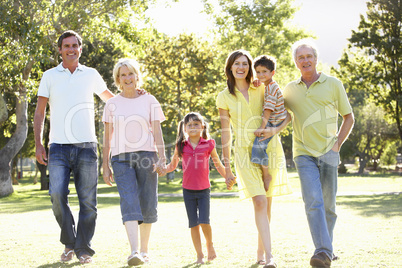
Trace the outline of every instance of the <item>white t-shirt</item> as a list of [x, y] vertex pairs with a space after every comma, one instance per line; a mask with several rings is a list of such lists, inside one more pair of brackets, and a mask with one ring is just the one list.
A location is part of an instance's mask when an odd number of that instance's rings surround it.
[[102, 122], [113, 123], [113, 133], [111, 141], [111, 154], [112, 156], [127, 152], [146, 151], [156, 151], [156, 146], [151, 126], [151, 121], [164, 121], [165, 119], [161, 106], [154, 96], [150, 95], [142, 95], [136, 98], [125, 98], [120, 95], [116, 95], [115, 97], [109, 99], [106, 103], [104, 110]]
[[99, 73], [94, 69], [79, 64], [76, 70], [72, 74], [68, 69], [63, 67], [61, 62], [58, 66], [48, 70], [43, 74], [38, 91], [38, 96], [49, 98], [50, 114], [50, 126], [49, 143], [67, 144], [87, 142], [97, 142], [95, 131], [94, 112], [94, 93], [99, 94], [107, 90], [107, 86]]

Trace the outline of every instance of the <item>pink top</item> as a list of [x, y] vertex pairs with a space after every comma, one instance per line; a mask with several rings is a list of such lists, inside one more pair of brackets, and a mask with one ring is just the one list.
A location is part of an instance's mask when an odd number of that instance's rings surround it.
[[215, 142], [213, 139], [207, 140], [201, 138], [198, 144], [194, 150], [192, 146], [188, 140], [184, 142], [185, 144], [183, 150], [182, 159], [183, 175], [183, 179], [182, 188], [190, 190], [202, 190], [210, 188], [209, 173], [209, 161], [210, 155], [212, 151], [215, 147]]
[[113, 124], [113, 132], [111, 142], [111, 154], [112, 156], [127, 152], [146, 151], [156, 151], [156, 147], [152, 131], [151, 124], [152, 121], [164, 121], [165, 117], [159, 103], [154, 96], [146, 94], [135, 98], [127, 98], [117, 95], [109, 99], [106, 103], [104, 110], [102, 121]]
[[283, 121], [286, 117], [287, 116], [287, 112], [284, 106], [284, 98], [278, 84], [274, 81], [272, 81], [265, 89], [263, 110], [267, 109], [272, 111], [272, 112], [268, 121], [274, 125], [275, 125]]

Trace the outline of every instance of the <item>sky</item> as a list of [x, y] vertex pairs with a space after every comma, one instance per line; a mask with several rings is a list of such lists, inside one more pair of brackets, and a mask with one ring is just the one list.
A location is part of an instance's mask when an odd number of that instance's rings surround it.
[[[315, 41], [320, 53], [319, 61], [327, 65], [333, 65], [337, 66], [337, 62], [341, 57], [343, 49], [346, 48], [348, 43], [347, 38], [350, 38], [352, 29], [356, 30], [360, 21], [360, 14], [364, 15], [367, 11], [366, 0], [295, 0], [295, 5], [301, 7], [294, 15], [293, 23], [297, 25], [305, 28], [315, 34], [317, 38]], [[173, 3], [167, 8], [164, 0], [157, 0], [162, 3], [153, 8], [146, 13], [153, 18], [158, 30], [170, 35], [176, 35], [182, 32], [193, 32], [199, 35], [206, 33], [207, 29], [212, 26], [206, 14], [201, 13], [203, 6], [201, 0], [181, 0], [177, 3]]]

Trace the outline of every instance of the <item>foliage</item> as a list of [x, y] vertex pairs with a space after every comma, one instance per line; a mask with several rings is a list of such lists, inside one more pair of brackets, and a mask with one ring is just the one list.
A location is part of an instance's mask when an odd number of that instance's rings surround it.
[[380, 163], [387, 166], [396, 164], [397, 162], [396, 158], [397, 156], [397, 147], [395, 142], [393, 143], [389, 143], [380, 158]]
[[402, 141], [402, 59], [402, 38], [401, 34], [402, 24], [402, 0], [372, 0], [366, 4], [368, 8], [367, 17], [361, 16], [360, 24], [357, 31], [352, 31], [352, 35], [349, 40], [352, 46], [363, 49], [365, 53], [372, 62], [372, 75], [368, 78], [373, 86], [370, 92], [376, 104], [383, 107], [387, 114], [396, 124], [399, 134], [400, 140]]
[[204, 0], [206, 8], [206, 12], [212, 16], [216, 26], [215, 33], [218, 37], [218, 43], [221, 47], [221, 62], [223, 63], [229, 52], [238, 49], [244, 49], [249, 51], [253, 57], [264, 54], [268, 54], [277, 58], [278, 68], [275, 78], [281, 86], [285, 86], [289, 82], [293, 80], [298, 74], [294, 66], [293, 59], [291, 53], [291, 45], [298, 40], [309, 36], [306, 31], [289, 24], [289, 22], [296, 10], [293, 4], [293, 0], [277, 0], [279, 1], [267, 0], [239, 1], [233, 0], [218, 0], [220, 10], [214, 10], [213, 6], [208, 0]]
[[[216, 60], [215, 56], [217, 53], [213, 45], [205, 41], [198, 39], [192, 34], [181, 34], [176, 37], [171, 37], [163, 35], [153, 40], [149, 46], [145, 48], [145, 55], [141, 60], [145, 68], [145, 83], [144, 88], [156, 97], [161, 104], [164, 112], [167, 119], [162, 124], [166, 146], [168, 148], [174, 147], [174, 145], [178, 124], [188, 112], [193, 111], [199, 112], [209, 121], [214, 118], [216, 109], [215, 106], [215, 99], [217, 92], [217, 81], [223, 81], [219, 71], [215, 67], [221, 65]], [[212, 121], [212, 132], [217, 129], [215, 124]]]
[[[5, 139], [1, 140], [2, 152], [6, 148], [12, 148], [0, 161], [0, 165], [2, 173], [0, 180], [2, 187], [0, 187], [0, 195], [12, 193], [9, 175], [9, 162], [20, 149], [26, 138], [27, 126], [27, 103], [31, 103], [35, 97], [36, 89], [43, 71], [58, 64], [58, 52], [56, 41], [59, 35], [67, 29], [75, 30], [84, 37], [89, 36], [88, 40], [108, 40], [119, 41], [126, 40], [123, 44], [138, 43], [137, 31], [127, 32], [137, 27], [133, 26], [137, 19], [141, 17], [149, 1], [135, 0], [110, 0], [100, 1], [84, 0], [54, 1], [36, 0], [32, 1], [24, 0], [5, 0], [0, 3], [0, 14], [2, 19], [0, 23], [0, 42], [3, 48], [0, 58], [4, 72], [0, 79], [0, 85], [6, 100], [9, 113], [9, 120], [2, 125], [2, 132], [8, 134]], [[7, 185], [5, 190], [2, 185]]]

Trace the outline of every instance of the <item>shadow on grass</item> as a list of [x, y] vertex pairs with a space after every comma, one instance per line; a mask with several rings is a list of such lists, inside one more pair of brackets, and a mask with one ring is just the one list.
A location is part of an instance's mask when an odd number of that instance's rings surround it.
[[78, 260], [76, 261], [71, 261], [67, 263], [60, 262], [55, 262], [51, 264], [46, 264], [38, 266], [36, 267], [39, 268], [46, 268], [63, 267], [75, 267], [79, 265], [81, 265]]
[[385, 195], [361, 196], [345, 196], [337, 197], [337, 205], [349, 207], [349, 208], [359, 212], [360, 216], [370, 217], [383, 216], [389, 218], [397, 216], [401, 216], [402, 194], [387, 194]]

